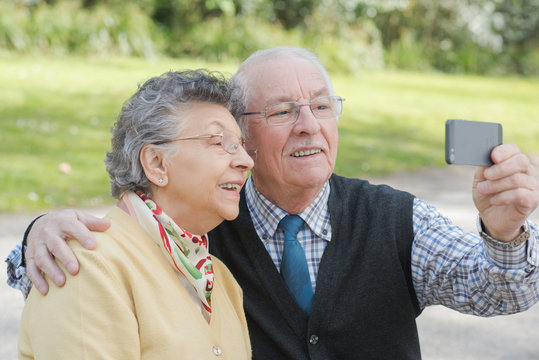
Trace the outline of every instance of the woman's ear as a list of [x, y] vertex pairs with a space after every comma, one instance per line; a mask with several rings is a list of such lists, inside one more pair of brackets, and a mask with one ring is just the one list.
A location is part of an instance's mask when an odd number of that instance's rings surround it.
[[168, 174], [166, 165], [164, 157], [164, 151], [152, 144], [147, 144], [141, 149], [140, 154], [140, 161], [146, 176], [150, 182], [159, 187], [165, 186], [168, 182]]

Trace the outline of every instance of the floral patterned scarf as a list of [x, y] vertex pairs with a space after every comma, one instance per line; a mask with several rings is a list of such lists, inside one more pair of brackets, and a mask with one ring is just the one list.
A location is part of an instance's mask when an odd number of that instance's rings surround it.
[[171, 265], [179, 275], [188, 281], [193, 287], [201, 303], [201, 311], [205, 319], [209, 322], [211, 317], [211, 294], [214, 282], [214, 276], [212, 263], [208, 248], [207, 235], [200, 236], [191, 234], [179, 226], [168, 216], [150, 199], [142, 193], [127, 192], [126, 194], [139, 222], [146, 231], [159, 246]]

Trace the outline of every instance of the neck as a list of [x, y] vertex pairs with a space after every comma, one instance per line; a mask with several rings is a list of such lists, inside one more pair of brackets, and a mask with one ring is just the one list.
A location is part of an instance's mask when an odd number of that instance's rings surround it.
[[125, 194], [118, 200], [117, 205], [117, 206], [128, 214], [136, 220], [137, 220], [137, 218], [134, 209], [133, 209], [131, 204], [126, 195]]
[[294, 215], [298, 214], [305, 210], [309, 205], [313, 203], [316, 198], [322, 190], [325, 183], [318, 187], [303, 188], [295, 187], [288, 187], [285, 189], [274, 187], [257, 186], [256, 178], [253, 178], [255, 188], [271, 202], [288, 213]]
[[[196, 235], [203, 235], [205, 234], [217, 226], [223, 219], [212, 219], [208, 216], [202, 216], [207, 221], [201, 221], [201, 216], [181, 216], [181, 204], [172, 204], [167, 200], [166, 196], [161, 196], [154, 193], [152, 199], [161, 209], [165, 213], [172, 218], [176, 224], [191, 234]], [[128, 198], [124, 195], [117, 203], [118, 207], [123, 210], [136, 220], [138, 221], [136, 214]]]
[[221, 223], [223, 219], [217, 216], [211, 212], [201, 213], [194, 209], [188, 203], [175, 199], [171, 196], [167, 196], [167, 192], [163, 191], [158, 194], [154, 194], [154, 200], [167, 215], [174, 220], [174, 222], [188, 232], [195, 235], [204, 235]]

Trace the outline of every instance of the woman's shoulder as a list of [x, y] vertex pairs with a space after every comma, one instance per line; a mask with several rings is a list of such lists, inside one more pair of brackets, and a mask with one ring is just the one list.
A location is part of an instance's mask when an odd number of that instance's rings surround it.
[[152, 257], [157, 257], [162, 256], [158, 248], [137, 221], [122, 210], [114, 206], [105, 216], [111, 223], [110, 228], [104, 232], [93, 232], [97, 244], [95, 249], [86, 249], [76, 240], [69, 241], [69, 244], [75, 253], [82, 265], [104, 268], [111, 268], [111, 271], [117, 272], [118, 270], [131, 265], [135, 266], [142, 260], [147, 263]]
[[[111, 226], [105, 232], [92, 232], [96, 240], [97, 244], [95, 251], [102, 253], [115, 252], [122, 251], [120, 252], [135, 250], [140, 251], [145, 250], [140, 248], [145, 248], [153, 245], [153, 242], [147, 240], [149, 237], [139, 223], [124, 211], [117, 207], [112, 207], [103, 218], [110, 220]], [[75, 251], [84, 251], [81, 244], [77, 243], [72, 245]]]

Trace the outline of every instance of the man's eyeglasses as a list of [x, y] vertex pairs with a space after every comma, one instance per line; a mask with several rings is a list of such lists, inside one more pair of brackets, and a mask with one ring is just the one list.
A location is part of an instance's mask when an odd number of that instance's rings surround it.
[[204, 134], [185, 137], [177, 138], [171, 140], [159, 141], [154, 143], [154, 145], [158, 145], [176, 141], [189, 140], [211, 139], [218, 138], [213, 145], [221, 145], [226, 152], [230, 154], [234, 154], [241, 148], [239, 147], [244, 147], [245, 143], [244, 139], [235, 135], [234, 133], [224, 130], [222, 132], [213, 134]]
[[346, 100], [338, 96], [322, 96], [312, 99], [309, 103], [288, 102], [284, 102], [270, 105], [266, 107], [264, 111], [243, 113], [242, 115], [255, 115], [260, 114], [264, 115], [268, 125], [277, 126], [293, 124], [298, 120], [301, 106], [308, 106], [316, 119], [327, 119], [336, 117], [342, 113], [342, 102]]

